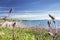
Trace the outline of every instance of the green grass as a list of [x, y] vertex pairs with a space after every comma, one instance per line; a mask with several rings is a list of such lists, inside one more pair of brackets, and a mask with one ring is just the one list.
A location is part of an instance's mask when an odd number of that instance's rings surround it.
[[[12, 28], [8, 28], [0, 27], [0, 40], [48, 40], [53, 40], [53, 37], [49, 35], [47, 31], [45, 31], [41, 32], [41, 30], [37, 31], [39, 30], [28, 28], [14, 28], [14, 31]], [[13, 31], [14, 33], [14, 39], [13, 38]], [[59, 38], [58, 37], [58, 39], [59, 39]]]

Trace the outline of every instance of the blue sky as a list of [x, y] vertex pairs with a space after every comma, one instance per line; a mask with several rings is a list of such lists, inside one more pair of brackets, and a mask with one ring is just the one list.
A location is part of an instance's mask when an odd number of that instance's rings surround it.
[[[51, 19], [48, 17], [48, 14], [51, 14], [57, 18], [55, 19], [59, 19], [60, 20], [59, 16], [60, 18], [60, 0], [0, 0], [0, 16], [4, 16], [8, 14], [10, 8], [12, 7], [14, 10], [12, 14], [9, 16], [12, 18], [20, 18], [25, 19], [23, 18], [27, 19], [31, 20], [29, 19], [35, 19], [33, 20], [38, 19], [49, 19], [47, 18]], [[24, 15], [25, 15], [25, 16], [24, 17]], [[22, 17], [21, 18], [21, 16], [22, 16]]]

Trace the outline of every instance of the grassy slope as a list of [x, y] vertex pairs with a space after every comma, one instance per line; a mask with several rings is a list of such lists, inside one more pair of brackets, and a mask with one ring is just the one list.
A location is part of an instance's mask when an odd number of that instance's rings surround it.
[[[53, 37], [49, 35], [47, 31], [43, 29], [43, 30], [36, 28], [38, 29], [32, 28], [15, 28], [14, 31], [14, 40], [53, 40]], [[4, 28], [0, 26], [0, 40], [13, 40], [13, 29], [9, 28]], [[0, 22], [4, 22], [4, 20], [0, 20]], [[60, 36], [58, 36], [59, 38], [57, 39], [60, 40], [59, 37], [60, 39]]]
[[[17, 40], [53, 40], [53, 37], [49, 35], [46, 31], [42, 32], [39, 30], [38, 32], [36, 29], [24, 28], [15, 28], [14, 31], [14, 39]], [[0, 27], [0, 40], [13, 40], [13, 36], [12, 38], [13, 34], [13, 29], [9, 28], [6, 28]]]

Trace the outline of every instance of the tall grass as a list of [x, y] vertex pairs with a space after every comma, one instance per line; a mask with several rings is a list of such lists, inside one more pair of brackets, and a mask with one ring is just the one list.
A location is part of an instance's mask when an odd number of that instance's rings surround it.
[[[16, 27], [14, 28], [14, 39], [13, 39], [12, 32], [13, 32], [12, 30], [13, 30], [13, 29], [9, 28], [0, 27], [0, 33], [3, 32], [4, 34], [2, 34], [0, 35], [0, 40], [53, 40], [53, 37], [49, 35], [47, 31], [43, 31], [43, 30], [38, 29], [36, 30], [36, 28], [32, 29], [32, 28], [28, 28], [26, 29], [26, 28], [18, 28]], [[36, 31], [35, 31], [36, 30]], [[38, 30], [39, 30], [39, 31]], [[43, 31], [43, 32], [42, 31]], [[41, 33], [42, 32], [42, 33]]]

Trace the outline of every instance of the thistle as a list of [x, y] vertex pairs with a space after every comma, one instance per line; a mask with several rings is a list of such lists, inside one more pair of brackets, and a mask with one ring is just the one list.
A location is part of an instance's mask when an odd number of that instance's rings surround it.
[[49, 19], [48, 21], [47, 24], [48, 22], [49, 32], [51, 32], [51, 25], [50, 27], [51, 21]]
[[9, 14], [2, 19], [5, 21], [9, 20], [8, 19], [8, 18], [12, 12], [14, 10], [11, 8], [10, 7]]
[[46, 22], [48, 23], [48, 27], [50, 27], [51, 21]]
[[55, 25], [55, 18], [53, 16], [49, 14], [49, 16], [52, 20]]
[[13, 36], [13, 40], [15, 40], [15, 35], [14, 30], [16, 23], [14, 22], [12, 26], [13, 26], [13, 33], [12, 38]]
[[[56, 21], [55, 23], [55, 18], [49, 14], [49, 16], [52, 20], [55, 26], [56, 29], [56, 23], [55, 25]], [[56, 39], [57, 34], [57, 30], [55, 30], [55, 35], [54, 33], [53, 39], [56, 40], [55, 37]]]

